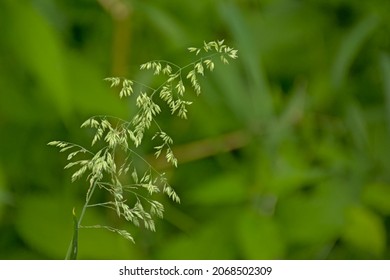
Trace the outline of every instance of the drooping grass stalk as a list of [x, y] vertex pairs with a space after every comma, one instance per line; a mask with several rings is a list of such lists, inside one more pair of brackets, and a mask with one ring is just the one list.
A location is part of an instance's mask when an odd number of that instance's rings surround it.
[[[147, 131], [154, 129], [155, 135], [149, 140], [161, 142], [154, 147], [156, 159], [164, 153], [166, 161], [176, 167], [178, 162], [172, 150], [173, 140], [162, 128], [157, 121], [157, 116], [163, 111], [154, 99], [158, 98], [167, 105], [173, 115], [187, 119], [187, 107], [193, 103], [184, 99], [187, 88], [191, 88], [198, 96], [201, 92], [199, 76], [204, 76], [206, 69], [213, 72], [217, 56], [226, 65], [229, 59], [237, 59], [237, 50], [225, 45], [223, 40], [204, 43], [202, 48], [189, 48], [190, 52], [196, 55], [204, 54], [185, 66], [181, 67], [174, 63], [163, 60], [156, 60], [145, 63], [140, 66], [140, 70], [152, 70], [154, 75], [163, 75], [166, 79], [156, 88], [129, 79], [114, 77], [105, 79], [111, 83], [111, 87], [122, 86], [119, 94], [120, 98], [136, 95], [135, 100], [138, 110], [129, 122], [114, 116], [94, 116], [85, 121], [81, 126], [96, 130], [90, 149], [66, 141], [53, 141], [48, 144], [60, 148], [60, 152], [68, 152], [69, 163], [64, 168], [78, 167], [71, 177], [72, 182], [77, 180], [88, 174], [89, 185], [84, 204], [79, 217], [77, 217], [73, 208], [73, 236], [68, 248], [66, 259], [76, 259], [78, 251], [78, 233], [81, 228], [102, 228], [119, 234], [130, 241], [135, 242], [129, 231], [104, 225], [81, 225], [87, 208], [94, 207], [103, 207], [115, 211], [119, 218], [123, 218], [136, 226], [142, 225], [147, 229], [155, 231], [154, 216], [163, 217], [164, 208], [162, 204], [152, 198], [152, 194], [163, 192], [175, 202], [180, 203], [179, 197], [169, 183], [164, 173], [160, 173], [143, 157], [135, 150], [142, 144]], [[89, 204], [96, 189], [107, 191], [113, 200]], [[95, 152], [91, 149], [99, 142], [102, 147]], [[134, 92], [133, 83], [141, 86], [140, 91]], [[123, 155], [119, 159], [114, 156], [119, 152]]]

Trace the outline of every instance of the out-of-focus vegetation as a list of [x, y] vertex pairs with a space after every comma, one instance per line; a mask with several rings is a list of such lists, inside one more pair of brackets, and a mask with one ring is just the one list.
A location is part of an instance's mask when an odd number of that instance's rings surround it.
[[[62, 170], [67, 160], [45, 144], [58, 139], [89, 145], [91, 135], [78, 127], [88, 116], [105, 114], [128, 118], [133, 115], [131, 102], [121, 100], [103, 79], [109, 76], [122, 76], [148, 82], [150, 77], [138, 71], [139, 64], [154, 59], [166, 59], [183, 66], [191, 60], [185, 49], [209, 40], [222, 39], [239, 50], [239, 60], [229, 67], [222, 67], [201, 81], [204, 91], [189, 108], [188, 120], [175, 120], [168, 114], [162, 116], [161, 122], [174, 139], [179, 168], [171, 168], [151, 156], [151, 163], [165, 173], [181, 198], [180, 206], [164, 200], [166, 207], [164, 218], [157, 223], [155, 233], [127, 225], [106, 211], [90, 211], [85, 218], [94, 223], [117, 223], [118, 228], [127, 228], [136, 239], [136, 245], [113, 233], [89, 229], [80, 231], [79, 258], [90, 259], [389, 259], [390, 198], [390, 2], [386, 0], [361, 1], [345, 0], [234, 0], [170, 1], [44, 0], [24, 1], [2, 0], [0, 7], [0, 259], [64, 259], [72, 233], [72, 208], [81, 209], [86, 189], [84, 182], [70, 183], [71, 171]], [[153, 150], [144, 149], [145, 157]]]

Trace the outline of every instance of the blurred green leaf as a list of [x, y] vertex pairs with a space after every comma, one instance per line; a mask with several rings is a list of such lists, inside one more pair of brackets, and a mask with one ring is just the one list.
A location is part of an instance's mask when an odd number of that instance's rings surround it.
[[389, 184], [379, 183], [373, 183], [366, 185], [363, 190], [362, 198], [363, 202], [384, 215], [390, 215], [390, 186]]
[[343, 40], [340, 48], [335, 60], [332, 71], [332, 82], [334, 86], [339, 87], [346, 77], [349, 69], [353, 61], [369, 37], [379, 24], [379, 21], [377, 17], [370, 15], [365, 18], [355, 26]]
[[283, 259], [285, 255], [286, 245], [281, 233], [279, 226], [272, 217], [264, 217], [255, 213], [254, 211], [249, 210], [245, 210], [240, 216], [237, 227], [238, 238], [238, 242], [240, 246], [243, 259]]
[[245, 183], [242, 176], [238, 173], [230, 173], [226, 174], [222, 174], [209, 179], [205, 183], [200, 185], [189, 191], [187, 201], [188, 199], [188, 203], [194, 203], [198, 204], [211, 206], [228, 204], [229, 205], [236, 204], [242, 202], [246, 198], [247, 187], [245, 187]]
[[119, 117], [128, 118], [129, 110], [127, 103], [119, 99], [119, 92], [110, 89], [110, 84], [102, 79], [106, 78], [104, 72], [96, 68], [96, 66], [82, 56], [75, 54], [68, 54], [67, 68], [70, 69], [69, 77], [72, 83], [69, 87], [70, 91], [68, 95], [72, 97], [74, 108], [86, 116], [105, 114], [113, 114], [115, 111], [115, 115]]
[[33, 7], [31, 4], [6, 0], [5, 6], [7, 18], [11, 21], [5, 34], [14, 54], [17, 58], [20, 66], [27, 69], [42, 88], [39, 94], [44, 94], [47, 99], [52, 101], [54, 105], [58, 110], [62, 117], [69, 117], [71, 110], [71, 101], [68, 94], [69, 90], [68, 84], [69, 84], [66, 73], [64, 51], [63, 47], [58, 36], [52, 28]]
[[344, 221], [343, 215], [345, 208], [349, 205], [351, 198], [351, 194], [346, 185], [341, 182], [330, 181], [317, 186], [307, 193], [298, 193], [291, 196], [280, 198], [277, 205], [276, 213], [276, 217], [281, 225], [281, 230], [285, 239], [292, 245], [306, 245], [306, 246], [328, 242], [336, 239], [341, 232]]
[[7, 187], [3, 170], [0, 165], [0, 222], [2, 219], [2, 217], [5, 206], [13, 204], [12, 197], [7, 188]]
[[[93, 259], [114, 259], [135, 259], [140, 257], [137, 253], [134, 246], [142, 246], [142, 244], [135, 243], [135, 244], [124, 238], [117, 233], [111, 232], [105, 229], [80, 229], [79, 234], [79, 246], [78, 259], [84, 260]], [[132, 230], [140, 230], [134, 228]]]
[[382, 54], [380, 58], [381, 65], [382, 67], [382, 71], [384, 86], [384, 90], [385, 102], [387, 114], [387, 118], [388, 128], [390, 132], [390, 56], [387, 54]]
[[[229, 94], [242, 95], [243, 100], [241, 102], [247, 105], [246, 107], [252, 115], [252, 122], [258, 121], [261, 118], [264, 122], [270, 119], [273, 113], [273, 107], [268, 83], [261, 59], [261, 54], [254, 43], [253, 38], [253, 34], [257, 32], [257, 28], [248, 24], [239, 7], [231, 3], [225, 3], [221, 2], [219, 9], [221, 14], [230, 30], [237, 44], [236, 48], [240, 50], [240, 60], [243, 61], [243, 66], [244, 74], [248, 80], [249, 84], [244, 92], [238, 91], [225, 90], [225, 94]], [[228, 85], [228, 83], [223, 84]]]
[[232, 238], [234, 230], [232, 227], [231, 216], [227, 214], [227, 217], [221, 217], [208, 223], [204, 224], [193, 232], [187, 235], [172, 236], [167, 240], [165, 240], [158, 250], [157, 255], [157, 259], [189, 259], [200, 260], [204, 259], [208, 260], [219, 259], [230, 259], [234, 258], [234, 244], [232, 244]]
[[347, 105], [346, 108], [346, 116], [345, 118], [346, 124], [350, 130], [351, 135], [355, 145], [359, 148], [362, 149], [366, 146], [367, 142], [368, 135], [367, 128], [365, 121], [364, 115], [359, 105], [349, 102], [352, 104]]
[[171, 16], [171, 14], [163, 9], [160, 9], [154, 5], [146, 4], [143, 3], [140, 7], [142, 7], [142, 9], [149, 20], [154, 26], [158, 30], [163, 34], [164, 38], [169, 38], [174, 44], [179, 45], [183, 42], [188, 41], [188, 36], [179, 22], [176, 21], [174, 17]]
[[72, 219], [69, 202], [59, 196], [37, 195], [29, 195], [18, 202], [18, 208], [16, 220], [16, 224], [17, 230], [24, 242], [31, 248], [43, 254], [51, 259], [64, 259], [66, 254], [68, 243], [71, 237], [72, 227]]
[[342, 238], [353, 250], [361, 251], [369, 258], [380, 258], [386, 249], [386, 231], [383, 223], [379, 216], [364, 207], [350, 207], [346, 212], [346, 223]]
[[[277, 141], [281, 141], [279, 148], [275, 147], [275, 154], [271, 154], [270, 158], [266, 157], [259, 157], [257, 176], [258, 176], [262, 183], [262, 187], [266, 192], [281, 196], [285, 195], [302, 188], [306, 185], [311, 185], [322, 179], [326, 175], [325, 171], [320, 168], [310, 167], [307, 158], [301, 154], [298, 146], [294, 143], [290, 141], [285, 141], [286, 137], [292, 138], [293, 137], [290, 133], [286, 133], [284, 139], [276, 140], [279, 136], [270, 136]], [[270, 147], [268, 152], [273, 151]]]

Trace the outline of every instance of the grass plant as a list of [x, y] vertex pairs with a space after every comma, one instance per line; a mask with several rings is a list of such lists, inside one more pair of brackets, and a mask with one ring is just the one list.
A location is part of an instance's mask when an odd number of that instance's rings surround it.
[[[180, 203], [180, 199], [178, 195], [169, 183], [166, 175], [152, 166], [138, 150], [145, 141], [158, 142], [154, 146], [154, 153], [156, 157], [164, 156], [166, 161], [176, 167], [178, 162], [173, 152], [172, 146], [174, 141], [164, 129], [159, 125], [158, 118], [164, 107], [169, 108], [171, 114], [183, 119], [187, 118], [188, 107], [192, 102], [186, 98], [187, 90], [192, 89], [198, 96], [203, 91], [199, 79], [209, 71], [213, 71], [217, 60], [221, 60], [224, 64], [228, 64], [229, 60], [237, 58], [237, 50], [225, 45], [223, 40], [207, 42], [200, 48], [190, 47], [189, 52], [195, 55], [195, 60], [184, 66], [179, 66], [174, 63], [164, 60], [157, 60], [146, 62], [139, 67], [141, 71], [153, 71], [153, 75], [163, 77], [159, 86], [153, 87], [130, 79], [119, 77], [106, 78], [112, 87], [119, 87], [119, 98], [133, 98], [137, 110], [130, 120], [126, 120], [113, 116], [104, 115], [92, 116], [83, 123], [80, 127], [92, 129], [94, 134], [90, 147], [86, 147], [73, 143], [62, 141], [53, 141], [47, 144], [59, 148], [61, 153], [66, 151], [68, 163], [64, 169], [75, 168], [76, 170], [71, 177], [72, 182], [85, 177], [88, 185], [84, 203], [79, 216], [73, 208], [74, 229], [66, 259], [76, 259], [78, 250], [78, 233], [80, 229], [88, 228], [105, 229], [119, 234], [130, 241], [134, 242], [134, 238], [130, 232], [124, 229], [119, 229], [110, 225], [84, 225], [84, 217], [87, 210], [93, 207], [102, 207], [115, 212], [117, 216], [137, 226], [141, 226], [148, 230], [155, 231], [155, 218], [163, 218], [164, 205], [156, 199], [156, 194], [163, 193], [175, 202]], [[104, 191], [109, 194], [110, 200], [97, 202], [93, 199], [96, 191]], [[145, 139], [148, 134], [151, 138]]]

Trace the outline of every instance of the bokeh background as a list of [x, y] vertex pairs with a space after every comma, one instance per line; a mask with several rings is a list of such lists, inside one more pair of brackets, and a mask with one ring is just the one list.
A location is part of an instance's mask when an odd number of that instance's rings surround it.
[[[87, 189], [82, 180], [72, 184], [70, 180], [71, 171], [63, 169], [67, 157], [46, 144], [53, 140], [65, 140], [85, 145], [90, 143], [90, 135], [79, 126], [87, 118], [93, 115], [109, 114], [125, 118], [131, 117], [131, 99], [121, 100], [103, 79], [110, 76], [122, 76], [143, 81], [149, 78], [138, 69], [140, 64], [153, 59], [166, 59], [183, 66], [192, 60], [186, 47], [200, 46], [206, 41], [221, 39], [239, 50], [239, 59], [226, 66], [218, 67], [202, 81], [203, 93], [190, 108], [187, 122], [162, 115], [160, 122], [174, 138], [179, 167], [173, 170], [159, 161], [151, 162], [166, 174], [181, 198], [181, 205], [162, 200], [166, 207], [165, 218], [157, 222], [157, 232], [151, 232], [116, 221], [118, 227], [125, 227], [134, 235], [136, 245], [117, 235], [103, 230], [81, 230], [79, 258], [84, 259], [389, 259], [390, 212], [390, 0], [203, 0], [199, 1], [105, 0], [1, 0], [0, 9], [0, 259], [64, 259], [72, 233], [72, 208], [79, 212]], [[86, 219], [110, 223], [113, 214], [91, 211]]]

